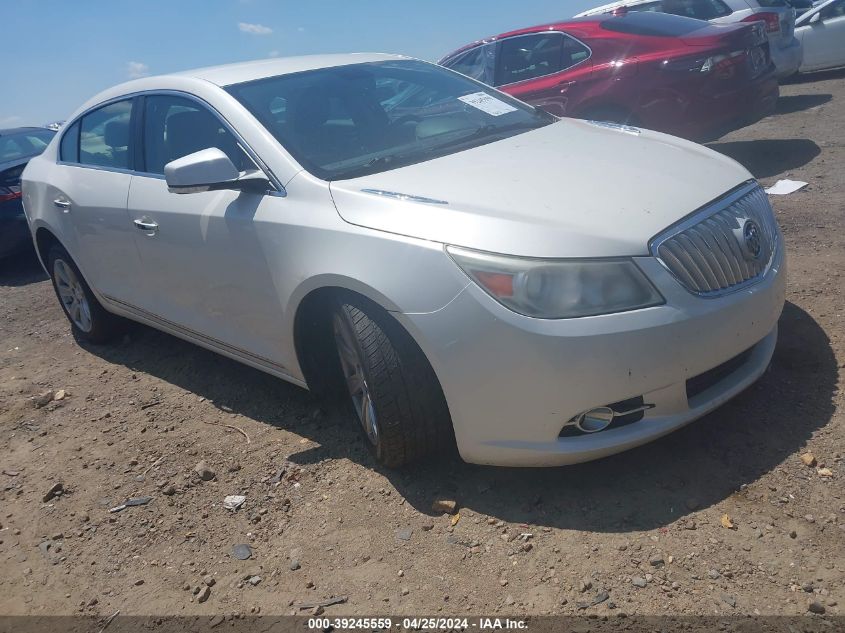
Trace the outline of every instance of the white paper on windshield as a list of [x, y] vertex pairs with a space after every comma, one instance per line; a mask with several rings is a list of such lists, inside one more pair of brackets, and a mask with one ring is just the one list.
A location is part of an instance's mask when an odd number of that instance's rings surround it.
[[484, 92], [478, 92], [458, 97], [458, 99], [467, 104], [484, 112], [493, 116], [499, 116], [511, 112], [516, 111], [516, 108]]
[[774, 185], [764, 190], [766, 193], [772, 195], [787, 195], [799, 190], [809, 184], [807, 182], [785, 179], [777, 181]]

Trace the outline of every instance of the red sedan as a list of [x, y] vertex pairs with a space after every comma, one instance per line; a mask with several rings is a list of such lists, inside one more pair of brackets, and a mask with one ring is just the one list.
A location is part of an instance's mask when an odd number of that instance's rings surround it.
[[763, 23], [721, 25], [663, 13], [633, 12], [620, 16], [601, 15], [523, 29], [476, 42], [447, 55], [438, 63], [490, 85], [553, 114], [636, 125], [700, 141], [711, 139], [761, 118], [773, 110], [779, 92]]

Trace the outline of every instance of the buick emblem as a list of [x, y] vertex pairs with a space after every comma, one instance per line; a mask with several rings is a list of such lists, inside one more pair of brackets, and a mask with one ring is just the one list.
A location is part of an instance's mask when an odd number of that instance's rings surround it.
[[737, 233], [737, 239], [745, 257], [750, 260], [758, 259], [762, 253], [762, 237], [760, 227], [752, 220], [746, 219]]

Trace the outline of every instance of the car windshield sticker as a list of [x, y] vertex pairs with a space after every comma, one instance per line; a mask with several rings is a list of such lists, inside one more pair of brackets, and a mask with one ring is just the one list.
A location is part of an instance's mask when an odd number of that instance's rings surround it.
[[458, 97], [458, 99], [466, 104], [483, 111], [493, 116], [499, 116], [511, 112], [516, 111], [516, 108], [483, 92], [478, 92]]

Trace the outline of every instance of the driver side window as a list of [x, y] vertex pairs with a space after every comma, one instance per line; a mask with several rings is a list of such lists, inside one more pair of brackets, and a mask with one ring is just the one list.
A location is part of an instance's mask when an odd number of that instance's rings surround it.
[[166, 95], [151, 95], [144, 99], [144, 142], [143, 153], [144, 167], [142, 171], [152, 174], [162, 175], [166, 164], [177, 159], [204, 149], [215, 147], [223, 151], [239, 171], [254, 170], [255, 166], [239, 145], [235, 137], [216, 115], [195, 101], [181, 97]]

